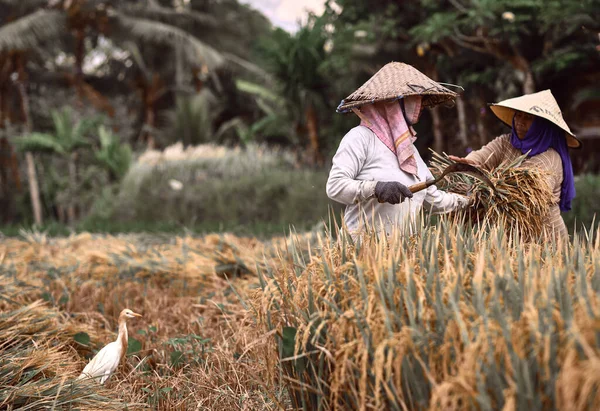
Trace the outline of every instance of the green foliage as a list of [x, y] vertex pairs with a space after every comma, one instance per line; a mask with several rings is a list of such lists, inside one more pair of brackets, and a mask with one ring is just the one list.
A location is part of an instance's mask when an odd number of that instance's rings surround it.
[[138, 353], [142, 348], [142, 344], [140, 341], [133, 337], [129, 337], [128, 340], [127, 355], [130, 355]]
[[53, 129], [53, 133], [39, 133], [35, 132], [15, 140], [16, 144], [22, 151], [47, 152], [65, 156], [80, 148], [90, 146], [89, 136], [91, 131], [97, 127], [101, 118], [97, 117], [74, 119], [74, 113], [72, 109], [68, 107], [64, 107], [61, 111], [56, 110], [52, 111]]
[[113, 220], [127, 222], [169, 221], [190, 227], [205, 223], [233, 225], [249, 225], [263, 223], [282, 225], [314, 224], [327, 215], [327, 210], [330, 203], [324, 192], [327, 175], [327, 170], [296, 170], [291, 156], [275, 151], [265, 150], [250, 144], [244, 151], [230, 150], [220, 157], [166, 162], [157, 167], [141, 163], [135, 164], [123, 180], [120, 193], [113, 203]]
[[174, 135], [176, 141], [181, 141], [185, 144], [194, 145], [209, 142], [213, 134], [213, 123], [214, 117], [218, 114], [217, 105], [218, 101], [212, 92], [205, 88], [198, 94], [190, 96], [177, 96], [175, 103], [175, 109], [169, 114], [170, 130], [168, 131]]
[[19, 138], [14, 139], [16, 146], [20, 151], [27, 152], [44, 152], [65, 155], [66, 153], [63, 146], [56, 140], [55, 136], [51, 134], [34, 132], [28, 135], [25, 135]]
[[179, 368], [183, 365], [187, 366], [192, 365], [200, 364], [205, 360], [206, 354], [210, 353], [212, 350], [210, 343], [210, 339], [204, 338], [195, 334], [189, 334], [184, 336], [172, 338], [164, 343], [172, 350], [170, 356], [171, 366], [174, 368]]
[[576, 196], [572, 202], [572, 209], [567, 212], [563, 212], [562, 215], [566, 225], [570, 232], [574, 232], [575, 229], [579, 230], [583, 227], [589, 229], [592, 225], [592, 221], [597, 221], [600, 216], [600, 205], [597, 199], [600, 198], [600, 176], [589, 174], [577, 176], [575, 185], [576, 191]]
[[132, 161], [132, 151], [129, 144], [121, 144], [119, 137], [114, 134], [103, 125], [98, 128], [100, 148], [94, 150], [94, 154], [97, 161], [101, 164], [110, 172], [114, 179], [119, 180], [127, 173]]
[[281, 92], [291, 113], [301, 111], [304, 101], [323, 98], [323, 93], [327, 86], [327, 80], [323, 74], [323, 66], [327, 59], [325, 48], [325, 44], [327, 40], [324, 29], [324, 20], [316, 19], [300, 29], [293, 35], [281, 29], [275, 29], [269, 37], [262, 40], [258, 46], [258, 53], [265, 65], [278, 81], [281, 87]]
[[76, 342], [85, 346], [88, 346], [90, 343], [90, 337], [87, 333], [83, 332], [79, 332], [73, 336], [73, 338]]

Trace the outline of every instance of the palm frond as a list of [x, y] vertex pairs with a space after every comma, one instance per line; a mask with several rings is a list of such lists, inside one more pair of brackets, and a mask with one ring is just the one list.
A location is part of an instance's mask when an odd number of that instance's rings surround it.
[[224, 60], [221, 54], [195, 37], [180, 29], [170, 25], [141, 18], [135, 18], [127, 16], [123, 14], [115, 14], [111, 16], [111, 27], [114, 29], [117, 36], [121, 35], [125, 38], [134, 39], [141, 42], [163, 44], [171, 46], [182, 45], [184, 48], [184, 55], [190, 65], [196, 65], [205, 64], [209, 70], [215, 69], [222, 64]]
[[132, 152], [131, 147], [127, 144], [121, 144], [118, 137], [105, 127], [101, 125], [98, 130], [100, 145], [100, 149], [95, 150], [94, 154], [97, 162], [103, 165], [115, 178], [120, 179], [127, 173], [132, 161]]
[[262, 85], [239, 79], [236, 82], [236, 86], [239, 91], [245, 92], [264, 99], [273, 103], [284, 104], [283, 99], [267, 87]]
[[54, 135], [43, 133], [32, 133], [13, 140], [15, 144], [20, 151], [27, 152], [44, 152], [65, 154], [65, 151], [61, 144], [57, 141]]
[[8, 24], [0, 27], [0, 51], [21, 50], [33, 49], [39, 47], [42, 43], [47, 42], [59, 37], [65, 33], [66, 27], [66, 19], [64, 13], [59, 11], [42, 9]]
[[161, 6], [155, 3], [149, 5], [139, 4], [126, 4], [119, 6], [119, 10], [129, 16], [133, 16], [137, 18], [143, 18], [168, 24], [179, 27], [190, 23], [199, 25], [205, 28], [216, 28], [219, 23], [216, 18], [211, 15], [191, 10], [187, 10], [183, 12]]
[[234, 54], [225, 52], [226, 53], [222, 53], [223, 57], [229, 62], [233, 63], [242, 68], [246, 70], [250, 73], [255, 74], [259, 76], [264, 79], [268, 83], [273, 83], [274, 80], [272, 75], [268, 72], [257, 65]]
[[52, 113], [54, 128], [54, 137], [58, 144], [60, 144], [64, 152], [69, 152], [79, 147], [85, 147], [91, 145], [87, 137], [91, 130], [96, 129], [102, 117], [98, 116], [80, 119], [76, 121], [73, 117], [73, 112], [70, 108], [66, 107], [60, 111], [54, 110]]

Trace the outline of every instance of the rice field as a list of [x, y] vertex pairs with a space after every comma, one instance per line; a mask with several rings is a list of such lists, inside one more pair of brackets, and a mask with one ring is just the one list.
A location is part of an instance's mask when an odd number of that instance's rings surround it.
[[[92, 409], [237, 410], [346, 409], [381, 410], [544, 409], [583, 410], [600, 409], [600, 240], [596, 229], [576, 234], [571, 244], [556, 247], [548, 243], [524, 243], [517, 232], [499, 225], [485, 229], [442, 218], [433, 225], [419, 225], [412, 236], [367, 237], [358, 245], [340, 228], [265, 241], [222, 234], [199, 238], [137, 235], [110, 236], [83, 234], [56, 239], [30, 232], [0, 241], [0, 409]], [[128, 322], [130, 338], [127, 357], [104, 386], [75, 380], [87, 362], [103, 346], [116, 338], [116, 319], [125, 306], [144, 316]]]

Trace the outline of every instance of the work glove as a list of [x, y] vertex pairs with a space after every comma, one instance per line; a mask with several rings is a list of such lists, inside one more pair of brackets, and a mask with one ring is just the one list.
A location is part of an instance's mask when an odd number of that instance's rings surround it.
[[406, 198], [412, 198], [413, 194], [408, 187], [398, 182], [377, 182], [374, 192], [376, 197], [380, 203], [400, 204]]

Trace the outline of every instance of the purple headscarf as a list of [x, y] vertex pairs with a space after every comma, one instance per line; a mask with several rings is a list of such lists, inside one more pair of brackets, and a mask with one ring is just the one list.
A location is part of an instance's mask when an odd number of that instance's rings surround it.
[[544, 152], [552, 147], [561, 157], [563, 169], [563, 178], [559, 206], [561, 211], [566, 211], [571, 210], [571, 201], [576, 195], [572, 165], [568, 150], [564, 131], [549, 121], [540, 117], [535, 116], [533, 123], [527, 132], [523, 140], [519, 139], [515, 130], [514, 116], [512, 123], [512, 131], [510, 141], [513, 146], [518, 149], [524, 154], [528, 153], [528, 156], [531, 157]]

